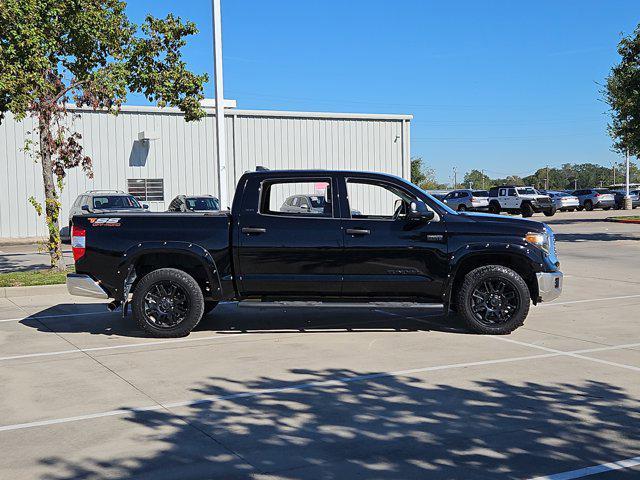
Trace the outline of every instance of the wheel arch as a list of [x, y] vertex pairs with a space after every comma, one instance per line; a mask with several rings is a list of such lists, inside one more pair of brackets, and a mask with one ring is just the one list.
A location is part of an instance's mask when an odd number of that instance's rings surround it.
[[164, 268], [173, 268], [181, 270], [193, 277], [201, 288], [204, 298], [208, 300], [222, 300], [222, 286], [217, 266], [214, 260], [205, 248], [197, 244], [186, 242], [157, 242], [142, 242], [128, 249], [124, 254], [118, 269], [123, 285], [123, 300], [127, 301], [129, 292], [133, 292], [139, 280], [152, 271]]
[[500, 265], [512, 269], [523, 278], [528, 287], [532, 301], [535, 305], [539, 296], [535, 265], [534, 261], [527, 256], [525, 247], [514, 245], [503, 245], [502, 248], [496, 249], [496, 246], [491, 246], [493, 251], [483, 251], [479, 249], [472, 250], [468, 253], [456, 256], [450, 275], [445, 296], [445, 308], [449, 308], [456, 297], [456, 295], [466, 275], [471, 271], [479, 267], [489, 265]]

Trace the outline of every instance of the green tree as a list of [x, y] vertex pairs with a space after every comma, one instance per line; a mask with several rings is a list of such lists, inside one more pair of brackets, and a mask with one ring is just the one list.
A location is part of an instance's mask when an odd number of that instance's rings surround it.
[[640, 24], [631, 35], [623, 38], [618, 45], [618, 52], [621, 57], [620, 63], [614, 66], [606, 80], [604, 97], [611, 110], [611, 121], [608, 126], [609, 133], [613, 140], [613, 149], [621, 153], [627, 152], [636, 157], [640, 152]]
[[491, 178], [479, 170], [474, 169], [464, 174], [463, 185], [475, 189], [490, 188], [494, 184]]
[[425, 190], [443, 189], [443, 185], [437, 182], [435, 169], [424, 166], [422, 157], [413, 157], [411, 160], [411, 182]]
[[198, 33], [195, 24], [170, 15], [163, 19], [148, 16], [140, 26], [130, 22], [125, 13], [126, 2], [119, 0], [0, 0], [0, 122], [6, 112], [11, 112], [18, 121], [31, 115], [37, 123], [38, 143], [24, 146], [41, 162], [45, 197], [44, 207], [31, 196], [30, 200], [40, 216], [44, 211], [48, 232], [48, 246], [52, 268], [63, 268], [59, 231], [60, 193], [67, 170], [79, 166], [91, 177], [92, 171], [91, 159], [83, 153], [80, 134], [70, 128], [68, 103], [104, 110], [115, 114], [126, 99], [128, 92], [140, 93], [160, 106], [177, 106], [184, 112], [187, 122], [205, 115], [200, 105], [207, 76], [194, 74], [187, 69], [180, 53], [186, 37]]

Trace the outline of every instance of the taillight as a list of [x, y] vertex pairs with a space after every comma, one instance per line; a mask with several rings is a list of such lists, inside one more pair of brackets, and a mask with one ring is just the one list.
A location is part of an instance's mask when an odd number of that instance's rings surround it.
[[472, 202], [476, 201], [476, 198], [472, 196], [470, 200]]
[[86, 230], [72, 225], [71, 234], [71, 242], [74, 260], [75, 261], [79, 260], [85, 253], [86, 249]]
[[596, 193], [595, 196], [595, 197], [599, 197], [602, 195], [600, 193]]

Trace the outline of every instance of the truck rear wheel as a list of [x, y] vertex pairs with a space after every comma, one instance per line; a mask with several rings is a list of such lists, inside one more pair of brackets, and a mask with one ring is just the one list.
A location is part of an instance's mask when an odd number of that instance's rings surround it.
[[467, 327], [474, 332], [482, 334], [508, 334], [523, 324], [529, 310], [531, 299], [529, 289], [522, 277], [512, 269], [498, 265], [489, 265], [474, 269], [466, 275], [462, 285], [458, 292], [456, 302], [459, 313], [463, 318]]
[[203, 315], [205, 304], [201, 289], [195, 279], [182, 270], [170, 268], [162, 268], [151, 272], [142, 278], [136, 287], [133, 295], [132, 308], [133, 316], [139, 327], [149, 334], [155, 337], [179, 337], [187, 335], [198, 323]]
[[555, 215], [556, 211], [556, 207], [551, 207], [550, 209], [546, 210], [543, 211], [544, 215], [550, 217]]

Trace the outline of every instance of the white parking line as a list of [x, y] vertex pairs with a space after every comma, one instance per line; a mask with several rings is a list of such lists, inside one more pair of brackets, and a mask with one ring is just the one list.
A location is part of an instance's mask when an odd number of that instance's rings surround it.
[[134, 413], [200, 405], [228, 399], [257, 397], [263, 395], [306, 390], [312, 388], [338, 386], [351, 383], [381, 378], [472, 367], [556, 357], [579, 352], [613, 350], [639, 344], [628, 344], [565, 352], [561, 351], [524, 356], [443, 365], [377, 373], [348, 377], [341, 377], [335, 379], [302, 383], [284, 387], [271, 388], [218, 396], [207, 396], [196, 399], [166, 403], [160, 403], [148, 406], [125, 409], [120, 409], [83, 415], [30, 422], [0, 426], [0, 432], [54, 425], [105, 417], [118, 416]]
[[76, 313], [70, 314], [42, 315], [44, 316], [31, 315], [33, 316], [20, 317], [5, 319], [0, 319], [0, 323], [9, 322], [15, 322], [28, 319], [30, 320], [35, 319], [35, 320], [44, 319], [63, 317], [85, 316], [98, 315], [105, 315], [112, 314], [118, 312], [111, 312], [105, 309], [105, 311], [99, 312]]
[[640, 297], [640, 294], [636, 294], [632, 295], [619, 296], [611, 297], [607, 297], [591, 299], [576, 300], [574, 301], [557, 302], [543, 303], [536, 307], [547, 307], [565, 305], [584, 303], [604, 301], [615, 300], [623, 299], [636, 298]]
[[85, 353], [99, 351], [120, 349], [162, 345], [180, 343], [191, 342], [229, 338], [245, 335], [244, 333], [236, 333], [238, 334], [219, 335], [200, 337], [183, 338], [162, 340], [136, 343], [98, 347], [71, 349], [58, 351], [34, 353], [0, 357], [0, 361], [16, 360], [21, 359], [62, 355], [74, 353]]
[[[555, 353], [580, 359], [627, 369], [640, 372], [640, 367], [608, 361], [602, 359], [584, 356], [583, 353], [590, 353], [611, 350], [610, 348], [605, 347], [601, 347], [583, 350], [571, 351], [567, 352], [526, 342], [519, 341], [499, 336], [487, 336], [485, 337], [497, 340], [546, 351], [551, 353]], [[632, 348], [640, 345], [638, 342], [633, 344], [628, 344], [625, 346], [619, 346], [619, 348]]]
[[609, 463], [601, 464], [576, 470], [570, 471], [544, 476], [543, 475], [530, 480], [570, 480], [584, 477], [632, 467], [640, 465], [640, 456], [631, 458]]

